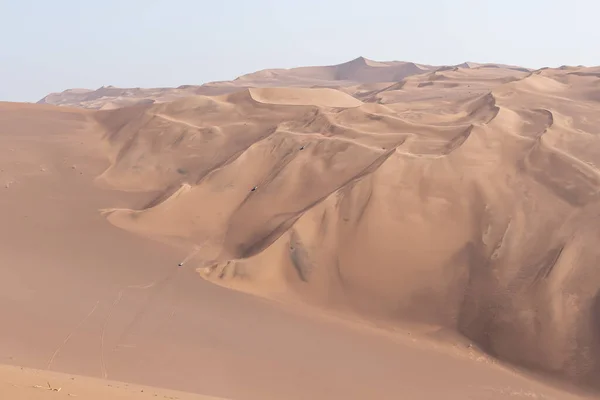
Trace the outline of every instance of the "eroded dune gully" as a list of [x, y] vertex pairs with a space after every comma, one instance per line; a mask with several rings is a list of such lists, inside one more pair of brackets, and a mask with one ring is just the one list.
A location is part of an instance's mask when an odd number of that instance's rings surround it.
[[162, 104], [137, 106], [96, 113], [110, 148], [111, 167], [97, 180], [105, 185], [132, 191], [160, 190], [161, 194], [143, 210], [112, 210], [106, 217], [116, 226], [142, 234], [182, 240], [201, 247], [194, 259], [200, 273], [213, 282], [277, 298], [290, 293], [325, 306], [350, 308], [369, 318], [424, 322], [450, 328], [471, 339], [490, 354], [508, 362], [597, 387], [600, 370], [600, 274], [598, 270], [600, 229], [600, 102], [599, 78], [585, 69], [546, 69], [529, 73], [456, 68], [440, 73], [411, 76], [400, 83], [374, 90], [288, 89], [250, 89], [215, 97], [193, 97]]

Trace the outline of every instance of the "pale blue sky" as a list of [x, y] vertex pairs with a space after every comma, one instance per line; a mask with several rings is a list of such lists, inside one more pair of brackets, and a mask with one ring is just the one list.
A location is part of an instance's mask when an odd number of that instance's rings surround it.
[[231, 79], [241, 74], [265, 68], [336, 64], [361, 56], [376, 60], [400, 60], [434, 64], [453, 64], [465, 61], [506, 63], [532, 67], [571, 65], [600, 65], [600, 0], [315, 0], [0, 0], [0, 100], [19, 101], [36, 101], [48, 93], [75, 87], [95, 88], [105, 85], [128, 87], [177, 86], [183, 84], [201, 84], [208, 81]]

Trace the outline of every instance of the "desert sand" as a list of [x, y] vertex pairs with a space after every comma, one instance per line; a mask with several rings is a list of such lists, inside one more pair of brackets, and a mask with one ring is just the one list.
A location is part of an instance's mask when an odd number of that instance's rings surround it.
[[[598, 319], [600, 276], [596, 270], [600, 181], [600, 112], [600, 76], [598, 68], [568, 67], [532, 71], [518, 67], [467, 63], [446, 68], [404, 63], [381, 63], [360, 58], [339, 66], [264, 71], [213, 85], [226, 90], [156, 101], [133, 100], [124, 108], [109, 96], [90, 105], [72, 97], [56, 105], [0, 103], [0, 315], [0, 363], [19, 367], [1, 367], [0, 390], [17, 398], [48, 398], [61, 393], [34, 387], [75, 373], [81, 394], [110, 389], [115, 381], [233, 399], [321, 399], [409, 398], [413, 399], [596, 398], [600, 368], [600, 326]], [[143, 398], [115, 390], [114, 398]]]
[[17, 367], [0, 365], [0, 393], [6, 398], [13, 400], [47, 399], [54, 400], [81, 398], [91, 400], [121, 399], [126, 400], [160, 399], [179, 400], [225, 400], [219, 398], [137, 385], [91, 378]]

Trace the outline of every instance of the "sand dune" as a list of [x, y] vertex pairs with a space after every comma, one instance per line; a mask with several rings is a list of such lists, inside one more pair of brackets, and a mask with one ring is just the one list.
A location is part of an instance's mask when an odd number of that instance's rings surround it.
[[[378, 398], [523, 398], [571, 399], [597, 396], [600, 361], [598, 302], [600, 275], [596, 273], [600, 179], [598, 69], [577, 67], [532, 71], [508, 66], [470, 65], [434, 68], [407, 63], [380, 63], [359, 59], [339, 66], [265, 72], [241, 78], [237, 82], [271, 81], [266, 87], [225, 85], [226, 91], [162, 101], [141, 92], [131, 97], [114, 88], [105, 88], [106, 96], [84, 92], [70, 93], [81, 108], [0, 103], [0, 227], [0, 314], [0, 362], [39, 370], [30, 374], [11, 367], [0, 367], [0, 394], [39, 398], [91, 393], [142, 399], [147, 390], [131, 393], [111, 379], [233, 399]], [[305, 82], [340, 80], [331, 87], [283, 86], [279, 73]], [[127, 108], [113, 98], [142, 99]], [[65, 391], [42, 390], [46, 379]], [[155, 395], [195, 398], [146, 388]], [[52, 370], [100, 378], [69, 378]], [[96, 111], [81, 109], [93, 103]]]
[[494, 64], [485, 64], [463, 63], [458, 66], [440, 67], [398, 61], [379, 62], [360, 57], [342, 64], [327, 66], [302, 67], [287, 69], [269, 69], [243, 75], [231, 81], [210, 82], [202, 85], [183, 85], [176, 88], [119, 88], [111, 86], [104, 86], [96, 90], [82, 89], [71, 89], [58, 93], [52, 93], [42, 99], [37, 103], [79, 107], [90, 109], [113, 109], [137, 104], [160, 103], [172, 101], [178, 98], [200, 95], [210, 96], [228, 94], [245, 88], [268, 87], [321, 87], [340, 88], [353, 87], [358, 84], [369, 85], [380, 83], [393, 83], [411, 76], [442, 70], [455, 69], [459, 67], [484, 71], [498, 68], [503, 71], [522, 72], [530, 72], [528, 69]]
[[310, 106], [337, 107], [343, 108], [360, 106], [361, 102], [355, 98], [342, 92], [327, 88], [317, 88], [311, 89], [297, 88], [293, 89], [285, 88], [254, 88], [248, 90], [252, 99], [261, 103], [269, 104]]
[[[184, 182], [192, 186], [145, 210], [112, 212], [108, 218], [116, 225], [136, 232], [167, 235], [207, 246], [198, 259], [201, 273], [216, 282], [278, 297], [290, 290], [321, 304], [353, 308], [368, 317], [429, 323], [453, 329], [472, 339], [496, 357], [583, 383], [595, 384], [600, 357], [597, 338], [600, 333], [594, 319], [599, 279], [593, 271], [596, 205], [600, 188], [599, 145], [593, 134], [599, 104], [580, 92], [589, 85], [589, 76], [548, 69], [532, 74], [502, 67], [488, 70], [458, 68], [434, 74], [456, 84], [461, 95], [446, 96], [443, 88], [407, 84], [377, 91], [378, 104], [316, 106], [290, 97], [307, 99], [310, 89], [269, 89], [269, 102], [251, 103], [238, 94], [214, 100], [210, 113], [197, 112], [192, 125], [175, 122], [156, 131], [151, 119], [141, 131], [136, 127], [140, 117], [135, 117], [114, 135], [128, 141], [124, 158], [143, 153], [149, 167], [138, 164], [135, 174], [139, 182], [161, 182], [163, 188], [176, 188]], [[121, 160], [113, 164], [115, 184], [130, 171]], [[200, 162], [177, 165], [192, 147]], [[180, 167], [186, 174], [155, 171], [159, 165], [173, 171]], [[156, 106], [145, 109], [142, 120], [156, 114]], [[485, 93], [468, 93], [470, 85], [488, 89]], [[245, 143], [225, 144], [238, 138], [241, 126]], [[156, 145], [152, 132], [157, 133], [168, 146]], [[402, 99], [386, 97], [387, 91], [400, 91]], [[149, 150], [147, 142], [155, 143], [155, 151]], [[436, 96], [423, 97], [423, 89]], [[219, 134], [205, 135], [206, 129]]]
[[325, 82], [355, 82], [366, 83], [398, 81], [408, 76], [425, 72], [437, 68], [432, 66], [421, 66], [408, 62], [376, 62], [363, 57], [359, 57], [343, 64], [328, 66], [302, 67], [289, 69], [271, 70], [266, 70], [244, 75], [236, 79], [235, 82], [250, 82], [255, 86], [257, 82], [267, 86], [272, 81], [277, 81], [281, 83], [303, 84]]
[[105, 86], [96, 90], [82, 89], [72, 89], [64, 91], [60, 93], [53, 93], [38, 101], [39, 104], [47, 104], [65, 106], [75, 106], [90, 109], [112, 109], [129, 106], [137, 104], [151, 104], [155, 102], [164, 102], [173, 100], [177, 98], [191, 96], [205, 92], [197, 86], [189, 86], [177, 88], [157, 88], [153, 89], [135, 88], [119, 88], [111, 86]]

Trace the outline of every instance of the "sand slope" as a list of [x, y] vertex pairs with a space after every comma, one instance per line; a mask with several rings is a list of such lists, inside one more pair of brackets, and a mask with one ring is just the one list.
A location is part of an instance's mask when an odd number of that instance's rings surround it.
[[[598, 141], [598, 68], [565, 67], [531, 72], [514, 67], [466, 65], [406, 76], [397, 82], [356, 82], [339, 88], [249, 87], [213, 96], [199, 95], [168, 102], [94, 111], [58, 106], [0, 103], [0, 362], [40, 370], [25, 377], [19, 369], [0, 367], [0, 395], [52, 397], [110, 389], [115, 380], [234, 399], [503, 398], [584, 399], [572, 386], [569, 393], [550, 387], [564, 379], [580, 387], [595, 387], [600, 366], [597, 255], [600, 145]], [[100, 379], [73, 386], [55, 370]], [[388, 64], [361, 60], [359, 71], [387, 70]], [[59, 392], [37, 388], [41, 377], [65, 388]], [[545, 374], [537, 381], [510, 366], [525, 367]], [[121, 387], [105, 395], [135, 396]]]
[[[224, 219], [219, 210], [202, 208], [206, 201], [227, 209], [239, 198], [215, 194], [183, 209], [177, 202], [208, 188], [203, 182], [216, 182], [209, 176], [179, 187], [170, 201], [168, 193], [144, 188], [177, 183], [185, 174], [170, 175], [165, 168], [150, 168], [146, 162], [167, 165], [169, 158], [186, 160], [164, 145], [183, 130], [203, 138], [202, 118], [226, 111], [227, 119], [214, 121], [210, 130], [224, 147], [211, 147], [206, 160], [217, 162], [225, 173], [233, 172], [216, 158], [254, 147], [267, 163], [278, 160], [277, 151], [243, 142], [243, 123], [230, 118], [237, 113], [257, 113], [253, 137], [262, 137], [260, 118], [287, 115], [294, 121], [299, 109], [314, 111], [314, 106], [271, 105], [258, 102], [247, 92], [220, 98], [198, 98], [157, 106], [98, 112], [43, 105], [0, 103], [0, 252], [0, 362], [26, 369], [0, 367], [0, 397], [38, 399], [93, 395], [105, 398], [146, 399], [146, 389], [132, 383], [232, 399], [352, 399], [402, 397], [425, 399], [443, 397], [448, 399], [526, 397], [574, 399], [582, 396], [569, 395], [511, 371], [481, 353], [475, 345], [430, 326], [381, 331], [366, 323], [344, 322], [311, 309], [281, 305], [208, 283], [195, 270], [202, 258], [223, 247], [216, 241], [197, 252], [192, 245], [205, 242], [191, 234], [181, 235], [180, 225], [149, 225], [144, 210], [140, 214], [140, 224], [133, 223], [128, 212], [107, 212], [109, 219], [143, 235], [111, 225], [101, 211], [106, 209], [143, 210], [156, 203], [156, 210], [164, 210], [170, 202], [181, 216]], [[231, 223], [244, 228], [227, 243], [235, 243], [260, 228], [259, 221], [271, 212], [268, 208], [253, 221], [242, 207]], [[290, 205], [293, 209], [341, 184], [324, 176], [316, 183], [316, 192]], [[149, 393], [185, 399], [194, 396], [148, 387]], [[210, 232], [232, 234], [226, 224], [204, 227]], [[197, 158], [191, 157], [188, 174], [201, 174]], [[314, 165], [317, 176], [330, 169], [325, 159]], [[125, 173], [134, 160], [140, 167], [130, 181]], [[234, 180], [233, 189], [246, 196], [250, 189]], [[278, 289], [276, 284], [253, 285], [261, 281], [248, 280], [255, 288]], [[138, 145], [150, 147], [137, 157], [132, 157]], [[109, 189], [112, 184], [133, 188], [129, 191]], [[167, 214], [156, 213], [157, 221], [168, 222]], [[133, 122], [141, 124], [136, 135], [130, 129]], [[48, 383], [61, 392], [42, 389]], [[325, 147], [322, 154], [333, 156], [331, 148]], [[146, 237], [153, 232], [161, 236], [151, 240]], [[253, 169], [232, 171], [259, 174]], [[283, 264], [264, 264], [269, 267], [287, 267]], [[191, 232], [196, 232], [196, 222], [190, 222]], [[169, 228], [178, 235], [164, 236]], [[339, 146], [333, 137], [326, 144]], [[152, 134], [154, 123], [163, 125]], [[348, 163], [357, 161], [342, 153]], [[273, 282], [283, 283], [275, 273]], [[58, 371], [79, 375], [56, 375]], [[435, 342], [441, 335], [449, 340]], [[240, 161], [251, 159], [240, 154]], [[179, 152], [188, 146], [180, 143]]]
[[129, 384], [121, 382], [108, 381], [78, 376], [71, 376], [64, 374], [0, 365], [0, 393], [6, 398], [13, 400], [24, 400], [67, 399], [82, 398], [88, 400], [120, 399], [127, 400], [159, 399], [182, 400], [219, 400], [218, 398]]
[[256, 98], [252, 89], [217, 98], [197, 97], [168, 104], [119, 111], [118, 130], [113, 114], [98, 115], [116, 155], [102, 179], [109, 186], [139, 190], [164, 190], [146, 209], [111, 211], [107, 219], [119, 227], [147, 235], [164, 235], [203, 247], [196, 264], [206, 279], [270, 296], [285, 297], [290, 290], [308, 301], [360, 312], [368, 318], [431, 323], [452, 329], [475, 341], [489, 353], [504, 360], [593, 386], [600, 371], [600, 329], [596, 320], [600, 276], [595, 271], [596, 251], [600, 153], [597, 131], [599, 111], [597, 77], [586, 68], [542, 70], [531, 73], [515, 68], [454, 68], [414, 77], [361, 97], [363, 104], [339, 104], [333, 95], [330, 104], [314, 104], [306, 89], [295, 92], [293, 105], [289, 100], [292, 89]]

